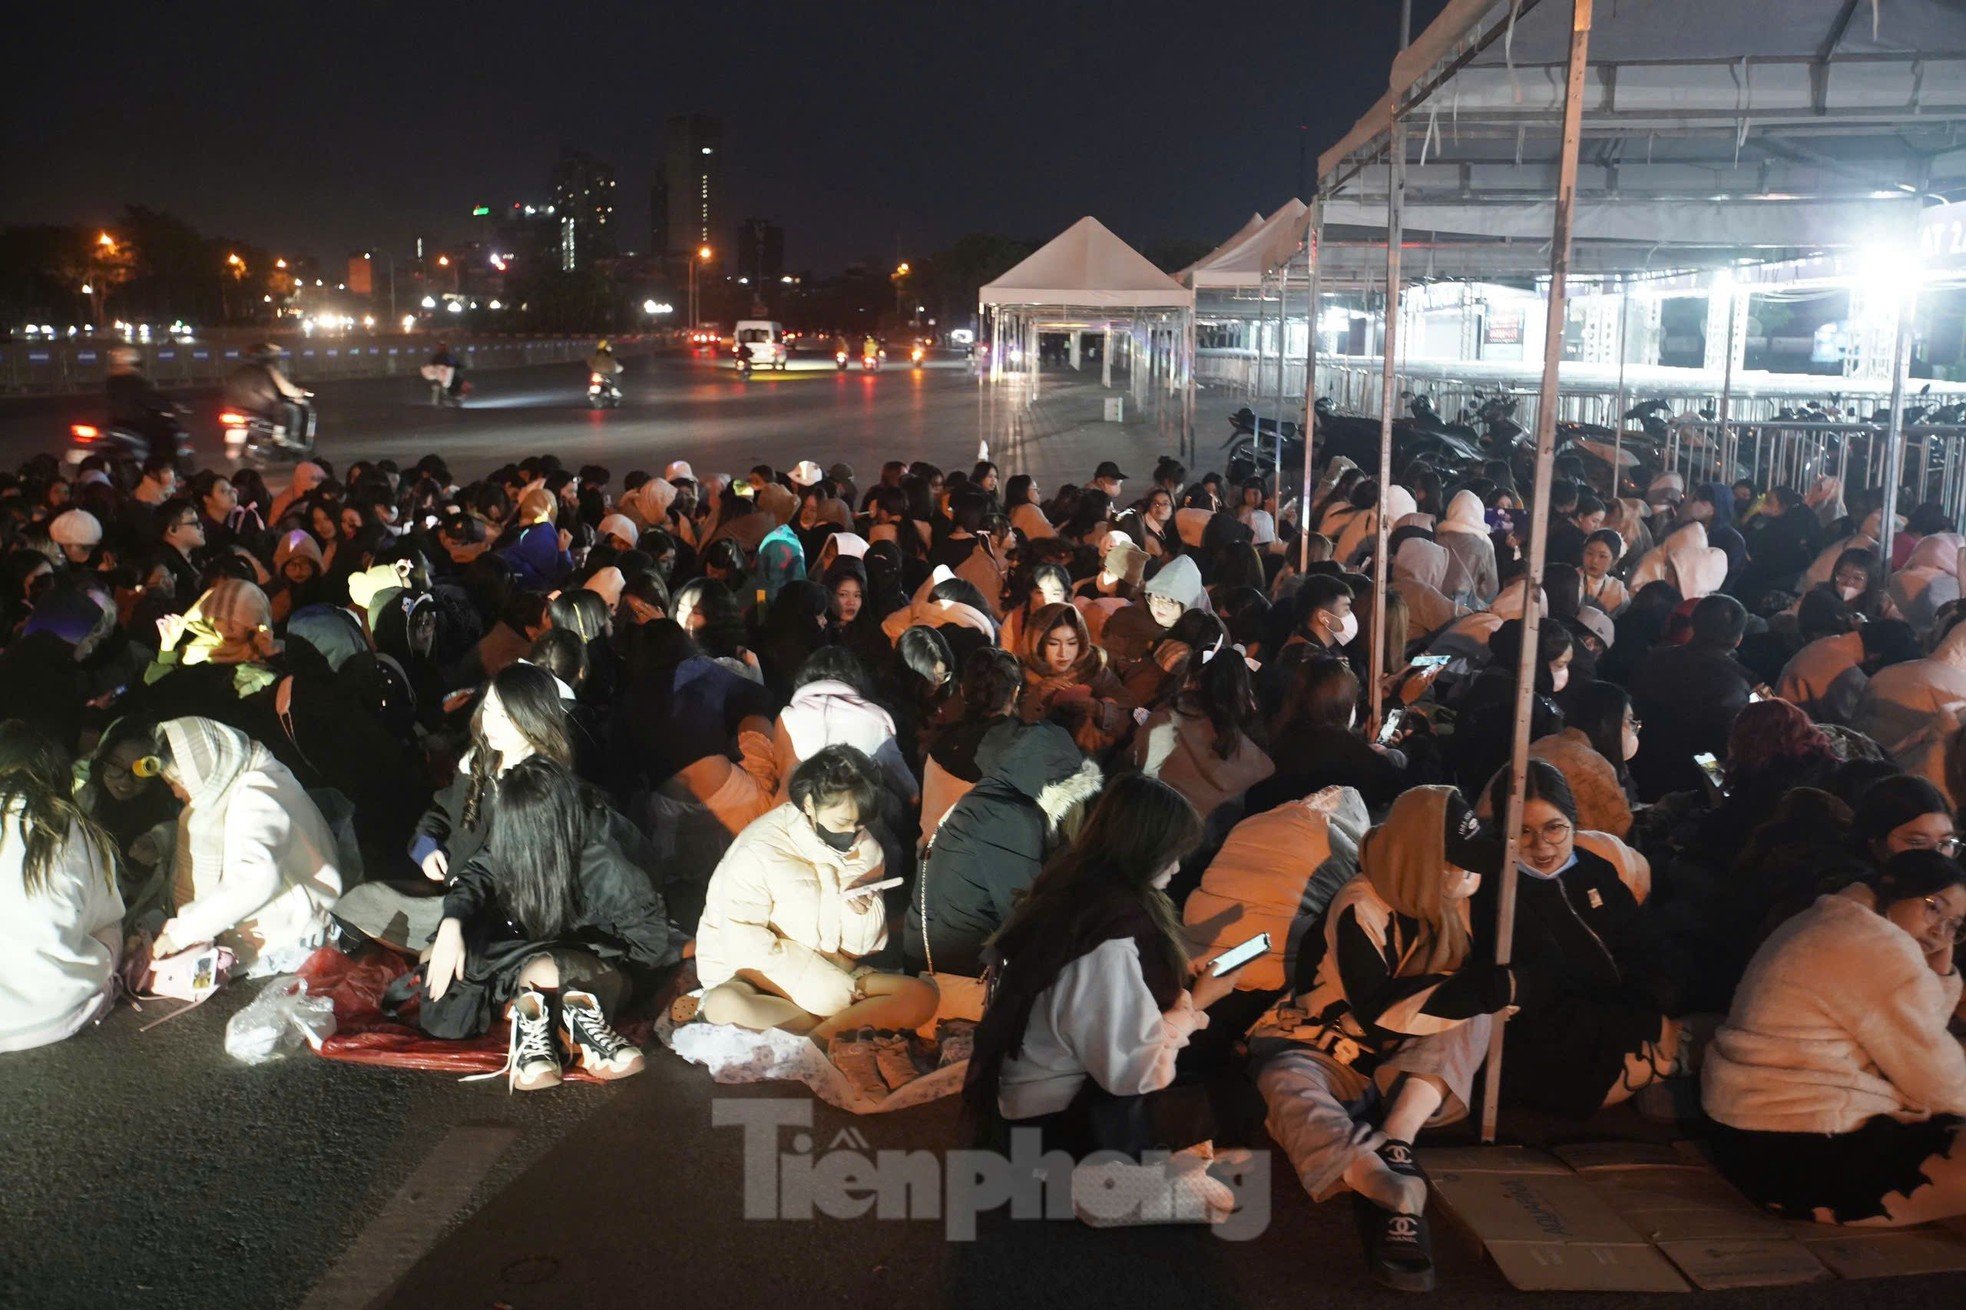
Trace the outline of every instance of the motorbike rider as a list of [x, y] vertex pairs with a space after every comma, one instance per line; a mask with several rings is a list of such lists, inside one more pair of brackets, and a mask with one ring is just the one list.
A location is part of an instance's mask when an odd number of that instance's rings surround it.
[[861, 351], [863, 358], [870, 358], [879, 359], [882, 351], [881, 343], [874, 335], [868, 334], [863, 341]]
[[439, 342], [436, 351], [428, 362], [433, 368], [449, 368], [449, 381], [445, 389], [447, 395], [454, 400], [460, 395], [462, 384], [462, 364], [446, 342]]
[[226, 383], [226, 404], [271, 420], [282, 432], [282, 439], [289, 444], [304, 444], [309, 428], [310, 409], [307, 403], [313, 394], [298, 387], [284, 376], [278, 361], [287, 353], [275, 343], [259, 343], [249, 349], [247, 362], [231, 374]]
[[591, 374], [599, 374], [604, 380], [605, 386], [613, 390], [618, 390], [617, 379], [624, 369], [612, 351], [610, 341], [602, 338], [597, 344], [592, 354], [586, 359], [586, 365]]
[[174, 453], [178, 424], [178, 406], [164, 396], [141, 372], [142, 353], [132, 346], [115, 346], [107, 352], [109, 367], [105, 388], [111, 426], [129, 429], [145, 438], [148, 448], [146, 454], [159, 452]]

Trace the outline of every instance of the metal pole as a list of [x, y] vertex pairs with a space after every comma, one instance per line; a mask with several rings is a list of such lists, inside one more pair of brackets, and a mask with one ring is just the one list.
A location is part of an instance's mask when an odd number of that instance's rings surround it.
[[1302, 484], [1298, 509], [1298, 522], [1300, 545], [1299, 571], [1308, 567], [1308, 545], [1315, 423], [1318, 306], [1320, 295], [1320, 268], [1319, 257], [1322, 238], [1323, 212], [1320, 200], [1314, 199], [1307, 248], [1307, 263], [1309, 278], [1309, 300], [1307, 311], [1306, 392], [1302, 432], [1303, 444]]
[[[1552, 475], [1558, 382], [1582, 114], [1583, 92], [1592, 17], [1592, 0], [1572, 0], [1572, 28], [1551, 252], [1551, 279], [1547, 312], [1544, 367], [1536, 419], [1536, 451], [1532, 522], [1520, 656], [1518, 664], [1510, 798], [1503, 817], [1505, 850], [1499, 888], [1495, 959], [1502, 966], [1511, 962], [1518, 873], [1517, 864], [1538, 642], [1538, 599], [1550, 525], [1547, 509]], [[1505, 1016], [1496, 1016], [1488, 1054], [1481, 1131], [1483, 1143], [1494, 1142], [1499, 1108]]]
[[1279, 278], [1279, 294], [1277, 372], [1276, 434], [1273, 449], [1273, 471], [1269, 486], [1273, 495], [1280, 486], [1286, 370], [1285, 344], [1287, 327], [1287, 291], [1289, 272], [1289, 261], [1287, 257]]
[[1904, 446], [1903, 423], [1905, 390], [1915, 310], [1915, 289], [1908, 286], [1902, 290], [1898, 306], [1898, 319], [1892, 358], [1892, 381], [1885, 457], [1884, 492], [1880, 530], [1880, 567], [1887, 577], [1891, 569], [1894, 521], [1903, 469]]
[[1387, 275], [1382, 346], [1381, 418], [1374, 570], [1374, 597], [1369, 654], [1369, 731], [1376, 738], [1383, 716], [1383, 688], [1387, 597], [1390, 587], [1389, 548], [1390, 526], [1385, 511], [1392, 470], [1392, 439], [1396, 394], [1395, 360], [1398, 331], [1406, 167], [1406, 125], [1403, 115], [1392, 122], [1389, 156]]
[[1713, 439], [1716, 464], [1713, 477], [1732, 483], [1733, 475], [1729, 453], [1729, 416], [1734, 366], [1738, 312], [1743, 300], [1737, 298], [1738, 291], [1730, 276], [1728, 283], [1726, 355], [1723, 370], [1723, 384], [1719, 399]]
[[1618, 345], [1618, 375], [1614, 418], [1614, 452], [1611, 474], [1611, 496], [1614, 501], [1620, 498], [1622, 487], [1622, 438], [1626, 423], [1625, 414], [1629, 407], [1626, 388], [1627, 336], [1630, 300], [1628, 279], [1621, 277], [1619, 281], [1619, 297], [1620, 305], [1617, 337]]

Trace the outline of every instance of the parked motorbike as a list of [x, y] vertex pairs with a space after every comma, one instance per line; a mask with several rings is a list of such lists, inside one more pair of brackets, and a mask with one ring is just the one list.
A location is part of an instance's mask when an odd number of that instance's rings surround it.
[[591, 409], [618, 408], [622, 399], [622, 393], [618, 383], [613, 375], [596, 372], [590, 372], [588, 391], [588, 402]]

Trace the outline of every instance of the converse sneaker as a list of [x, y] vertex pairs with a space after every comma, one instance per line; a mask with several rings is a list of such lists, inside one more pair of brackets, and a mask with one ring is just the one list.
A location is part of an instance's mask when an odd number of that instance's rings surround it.
[[549, 1006], [543, 993], [528, 989], [519, 993], [512, 1002], [510, 1010], [510, 1036], [505, 1067], [491, 1073], [470, 1076], [460, 1081], [474, 1081], [502, 1076], [507, 1078], [509, 1091], [532, 1091], [558, 1086], [563, 1079]]
[[640, 1073], [646, 1064], [643, 1053], [614, 1030], [607, 1021], [595, 997], [586, 992], [568, 991], [562, 997], [562, 1016], [568, 1046], [577, 1065], [591, 1076], [605, 1080], [621, 1079]]
[[843, 1032], [831, 1038], [828, 1047], [828, 1057], [855, 1090], [876, 1101], [885, 1098], [890, 1089], [880, 1070], [873, 1030], [864, 1028], [851, 1032]]

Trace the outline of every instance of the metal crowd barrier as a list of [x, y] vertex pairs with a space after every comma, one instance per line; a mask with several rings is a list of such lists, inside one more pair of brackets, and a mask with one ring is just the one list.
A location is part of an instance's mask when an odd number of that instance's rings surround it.
[[[283, 341], [290, 354], [286, 370], [299, 381], [415, 374], [435, 349], [435, 337], [393, 340], [325, 337]], [[114, 342], [9, 342], [0, 343], [0, 394], [81, 394], [99, 390], [106, 371], [105, 353]], [[247, 343], [196, 340], [141, 343], [147, 377], [164, 388], [217, 384], [240, 365]], [[587, 357], [596, 338], [557, 337], [453, 342], [452, 348], [469, 370], [570, 362]]]

